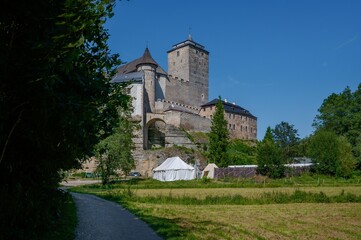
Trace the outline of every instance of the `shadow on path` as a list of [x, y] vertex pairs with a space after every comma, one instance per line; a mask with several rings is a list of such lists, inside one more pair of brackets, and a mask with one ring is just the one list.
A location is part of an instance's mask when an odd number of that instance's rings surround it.
[[76, 193], [71, 193], [77, 206], [78, 224], [75, 235], [76, 235], [76, 240], [95, 240], [93, 239], [112, 240], [122, 239], [131, 240], [135, 239], [150, 240], [158, 240], [162, 239], [144, 222], [129, 212], [121, 206], [113, 202], [102, 199], [93, 195]]

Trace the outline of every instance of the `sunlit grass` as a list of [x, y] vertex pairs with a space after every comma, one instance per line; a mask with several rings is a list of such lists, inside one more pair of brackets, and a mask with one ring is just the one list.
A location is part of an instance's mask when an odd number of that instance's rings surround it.
[[361, 187], [353, 186], [345, 186], [341, 187], [303, 187], [293, 188], [289, 187], [279, 188], [218, 188], [194, 189], [195, 188], [174, 189], [134, 189], [134, 193], [139, 197], [156, 196], [162, 196], [185, 197], [193, 197], [199, 199], [203, 199], [210, 196], [232, 196], [239, 195], [245, 197], [256, 198], [260, 197], [263, 193], [271, 193], [276, 191], [282, 193], [286, 193], [290, 194], [297, 190], [314, 193], [322, 192], [329, 196], [339, 195], [343, 191], [345, 193], [349, 193], [357, 195], [361, 195]]
[[138, 214], [150, 216], [158, 219], [163, 219], [164, 222], [173, 222], [182, 229], [186, 229], [178, 239], [286, 239], [361, 239], [361, 203], [325, 204], [304, 203], [294, 204], [251, 205], [242, 206], [228, 205], [215, 205], [193, 206], [169, 204], [160, 204], [132, 203], [131, 208], [137, 210]]
[[197, 181], [164, 183], [152, 180], [140, 180], [119, 183], [105, 187], [97, 185], [73, 189], [78, 191], [96, 194], [100, 196], [120, 203], [144, 220], [162, 236], [166, 239], [322, 239], [361, 239], [361, 188], [360, 179], [334, 179], [326, 177], [314, 177], [305, 176], [294, 179], [268, 180], [265, 184], [250, 180], [232, 179], [228, 180], [207, 182]]

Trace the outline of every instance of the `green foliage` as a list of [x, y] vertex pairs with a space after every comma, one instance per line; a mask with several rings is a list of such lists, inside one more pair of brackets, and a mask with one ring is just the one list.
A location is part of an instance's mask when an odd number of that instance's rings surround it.
[[245, 141], [243, 140], [237, 139], [231, 141], [228, 147], [227, 152], [229, 159], [229, 164], [232, 165], [250, 165], [257, 164], [257, 147], [254, 143]]
[[273, 137], [275, 142], [281, 149], [286, 158], [290, 161], [292, 157], [296, 157], [298, 156], [297, 145], [300, 139], [298, 136], [297, 130], [293, 127], [295, 126], [286, 122], [282, 121], [281, 123], [276, 125], [274, 129], [272, 131]]
[[258, 144], [257, 151], [257, 158], [258, 166], [257, 170], [260, 174], [268, 176], [272, 178], [280, 178], [284, 176], [285, 170], [285, 165], [284, 167], [285, 161], [284, 156], [281, 150], [278, 145], [274, 142], [271, 129], [272, 128], [268, 127], [264, 139]]
[[308, 155], [313, 159], [315, 171], [320, 174], [325, 174], [335, 176], [350, 176], [353, 171], [355, 166], [355, 162], [354, 158], [352, 154], [352, 148], [346, 138], [337, 136], [334, 132], [322, 130], [315, 133], [310, 139], [308, 150]]
[[110, 181], [110, 176], [118, 174], [115, 172], [121, 170], [126, 177], [135, 166], [134, 158], [133, 157], [132, 152], [135, 148], [133, 140], [134, 134], [134, 130], [138, 127], [135, 123], [130, 120], [130, 111], [125, 111], [120, 113], [119, 124], [114, 133], [114, 134], [101, 141], [96, 147], [96, 155], [98, 162], [98, 170], [101, 174], [103, 184], [108, 184]]
[[110, 80], [119, 61], [117, 55], [111, 55], [107, 43], [109, 35], [103, 24], [112, 14], [114, 1], [104, 0], [94, 1], [76, 0], [54, 1], [12, 1], [4, 0], [0, 9], [0, 131], [0, 207], [0, 232], [5, 234], [4, 239], [37, 239], [41, 233], [46, 230], [56, 214], [58, 194], [53, 194], [61, 178], [59, 171], [77, 167], [87, 155], [91, 156], [94, 145], [101, 139], [110, 134], [117, 119], [117, 105], [126, 105], [130, 98], [122, 94], [122, 85], [110, 85]]
[[50, 222], [51, 228], [49, 232], [45, 233], [42, 239], [47, 240], [52, 240], [75, 239], [75, 232], [77, 224], [77, 220], [76, 207], [75, 203], [72, 198], [72, 196], [68, 193], [63, 193], [63, 200], [59, 203], [62, 203], [58, 206], [59, 212], [59, 217], [54, 222]]
[[361, 171], [361, 83], [355, 92], [351, 92], [350, 88], [348, 86], [341, 94], [331, 94], [323, 103], [319, 109], [319, 113], [316, 117], [314, 122], [314, 126], [319, 130], [323, 129], [329, 131], [333, 131], [338, 135], [345, 136], [350, 143], [352, 147], [353, 156], [355, 157], [358, 163], [357, 168]]
[[227, 149], [229, 142], [229, 135], [227, 127], [227, 122], [224, 117], [224, 108], [220, 97], [216, 105], [216, 109], [214, 114], [212, 120], [211, 130], [209, 134], [209, 145], [208, 154], [210, 163], [214, 163], [220, 167], [225, 167], [229, 165], [229, 159], [227, 155]]

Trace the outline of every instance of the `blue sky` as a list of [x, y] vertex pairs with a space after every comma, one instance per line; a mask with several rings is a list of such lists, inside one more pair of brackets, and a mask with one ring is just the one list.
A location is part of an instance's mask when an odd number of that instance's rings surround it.
[[357, 0], [263, 0], [226, 0], [222, 1], [210, 0], [184, 0], [180, 1], [154, 0], [117, 1], [114, 17], [105, 24], [111, 35], [109, 43], [112, 52], [120, 54], [121, 61], [128, 62], [142, 55], [147, 43], [153, 58], [167, 71], [167, 52], [173, 45], [186, 39], [190, 30], [194, 41], [204, 45], [210, 53], [209, 74], [209, 101], [220, 96], [245, 108], [258, 117], [258, 139], [262, 139], [268, 126], [273, 127], [282, 121], [293, 124], [302, 138], [310, 135], [313, 131], [312, 123], [323, 100], [333, 93], [340, 93], [347, 85], [354, 91], [361, 82], [361, 1]]

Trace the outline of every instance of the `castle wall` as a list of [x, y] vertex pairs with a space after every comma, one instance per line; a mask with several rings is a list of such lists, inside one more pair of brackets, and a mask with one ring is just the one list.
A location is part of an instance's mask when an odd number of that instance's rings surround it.
[[[242, 139], [253, 140], [257, 139], [257, 120], [248, 116], [225, 112], [224, 117], [225, 115], [225, 119], [227, 122], [227, 127], [231, 138], [236, 139]], [[214, 106], [207, 106], [203, 108], [202, 109], [199, 114], [204, 117], [210, 119], [211, 119], [214, 114], [216, 107]]]
[[181, 112], [180, 115], [180, 127], [188, 131], [201, 132], [209, 132], [210, 130], [211, 124], [211, 120], [200, 116], [199, 115]]
[[169, 75], [169, 80], [166, 84], [166, 100], [172, 101], [180, 103], [187, 105], [200, 107], [200, 106], [208, 101], [208, 84], [204, 84], [197, 82], [185, 81], [173, 76]]
[[157, 78], [155, 82], [155, 101], [164, 100], [166, 95], [165, 93], [166, 91], [166, 85], [167, 77], [163, 75], [157, 75]]
[[133, 111], [131, 115], [133, 119], [138, 119], [138, 120], [142, 119], [143, 113], [143, 83], [139, 82], [141, 83], [134, 83], [129, 86], [129, 94], [132, 98], [132, 103]]

